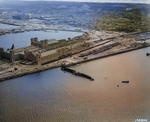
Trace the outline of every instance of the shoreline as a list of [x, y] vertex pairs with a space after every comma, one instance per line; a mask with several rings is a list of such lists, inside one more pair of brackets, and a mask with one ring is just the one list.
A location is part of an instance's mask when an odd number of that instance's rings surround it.
[[59, 64], [58, 66], [54, 66], [45, 68], [38, 69], [35, 71], [36, 70], [30, 71], [26, 71], [28, 72], [21, 73], [14, 75], [9, 76], [1, 78], [0, 77], [0, 82], [3, 81], [11, 79], [16, 78], [27, 75], [40, 72], [47, 70], [48, 70], [60, 67]]
[[3, 24], [15, 26], [17, 27], [18, 25], [18, 28], [14, 28], [10, 30], [2, 29], [0, 29], [1, 30], [2, 30], [0, 33], [0, 37], [2, 35], [11, 34], [24, 33], [24, 32], [37, 31], [50, 32], [53, 31], [51, 32], [55, 31], [53, 32], [58, 33], [58, 31], [62, 31], [75, 32], [83, 32], [83, 33], [88, 31], [86, 30], [84, 30], [80, 29], [82, 30], [70, 29], [60, 29], [46, 28], [42, 28], [38, 29], [38, 28], [31, 29], [25, 28], [21, 28], [21, 25], [14, 24], [14, 23], [0, 22], [0, 24]]
[[[13, 32], [14, 31], [8, 30], [8, 32], [7, 32], [5, 30], [4, 31], [2, 31], [3, 33], [0, 33], [0, 36], [2, 36], [2, 35], [6, 35], [6, 34], [18, 34], [18, 33], [32, 32], [32, 31], [43, 31], [43, 32], [47, 32], [47, 33], [53, 33], [53, 30], [55, 33], [58, 33], [59, 31], [68, 31], [68, 32], [82, 32], [83, 33], [87, 31], [82, 31], [82, 30], [81, 31], [76, 31], [76, 30], [68, 30], [66, 29], [66, 30], [59, 30], [59, 29], [57, 30], [56, 29], [45, 29], [43, 30], [43, 29], [29, 29], [29, 30], [20, 30], [16, 32]], [[51, 31], [52, 31], [52, 32]]]
[[[34, 68], [30, 71], [23, 72], [16, 74], [15, 74], [8, 76], [0, 78], [0, 81], [3, 81], [19, 77], [35, 73], [41, 72], [47, 70], [48, 70], [56, 68], [61, 67], [61, 64], [56, 64], [53, 66], [49, 66], [46, 64], [41, 66], [39, 67], [41, 68], [38, 68], [34, 69]], [[84, 63], [95, 60], [108, 57], [124, 53], [140, 49], [145, 48], [150, 46], [142, 46], [144, 47], [139, 47], [125, 50], [121, 51], [108, 54], [101, 56], [96, 56], [89, 59], [87, 59], [79, 61], [66, 65], [65, 65], [66, 67], [73, 66], [79, 64]], [[48, 67], [45, 67], [46, 66]]]

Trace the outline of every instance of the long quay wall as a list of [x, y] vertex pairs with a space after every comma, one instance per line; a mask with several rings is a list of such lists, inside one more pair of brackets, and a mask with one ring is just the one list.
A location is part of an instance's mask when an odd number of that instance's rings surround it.
[[[49, 66], [43, 65], [38, 69], [35, 70], [34, 68], [33, 70], [20, 73], [12, 75], [6, 76], [5, 76], [2, 78], [0, 78], [0, 81], [2, 81], [18, 77], [34, 73], [39, 72], [50, 69], [60, 67], [62, 66], [59, 64], [58, 64], [54, 66]], [[93, 58], [80, 61], [78, 61], [74, 63], [68, 65], [64, 65], [68, 67], [68, 66], [72, 66], [77, 64], [91, 61], [98, 59], [107, 57], [119, 54], [128, 52], [136, 50], [147, 47], [149, 46], [142, 46], [144, 47], [140, 47], [126, 50], [117, 52], [116, 53], [112, 53], [107, 55], [102, 56], [98, 56]]]

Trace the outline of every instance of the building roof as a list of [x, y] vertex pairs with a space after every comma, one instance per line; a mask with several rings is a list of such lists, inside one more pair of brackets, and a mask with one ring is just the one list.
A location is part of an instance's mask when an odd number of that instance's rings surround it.
[[49, 41], [48, 39], [48, 44], [57, 43], [59, 41], [55, 39], [50, 39]]
[[51, 50], [49, 51], [48, 51], [41, 53], [41, 57], [43, 57], [56, 53], [56, 50]]

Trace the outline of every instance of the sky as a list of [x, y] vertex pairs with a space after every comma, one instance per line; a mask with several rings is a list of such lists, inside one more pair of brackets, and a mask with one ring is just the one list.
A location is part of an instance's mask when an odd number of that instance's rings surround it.
[[4, 0], [0, 0], [0, 2], [4, 2], [5, 1], [5, 2], [10, 1], [68, 1], [81, 2], [110, 2], [113, 3], [111, 2], [120, 3], [146, 3], [150, 4], [150, 0]]

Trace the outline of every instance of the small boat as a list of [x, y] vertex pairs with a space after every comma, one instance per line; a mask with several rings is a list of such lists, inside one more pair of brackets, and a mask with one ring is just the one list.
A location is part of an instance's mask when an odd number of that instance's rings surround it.
[[129, 81], [122, 81], [122, 83], [129, 83]]
[[146, 53], [146, 56], [149, 56], [150, 54], [150, 53]]

